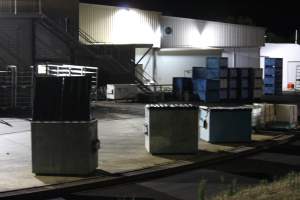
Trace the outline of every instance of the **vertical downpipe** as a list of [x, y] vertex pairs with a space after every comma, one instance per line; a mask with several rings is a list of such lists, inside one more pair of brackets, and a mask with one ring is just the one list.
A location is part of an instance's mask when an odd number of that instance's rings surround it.
[[17, 15], [17, 0], [14, 0], [14, 15]]
[[236, 61], [237, 63], [236, 54], [236, 48], [234, 46], [234, 50], [233, 54], [234, 52], [233, 58], [234, 56], [233, 64], [234, 66], [232, 67], [236, 68]]
[[38, 5], [39, 3], [38, 7], [39, 5], [39, 11], [38, 11], [40, 16], [41, 14], [42, 16], [42, 0], [39, 0]]
[[295, 36], [295, 44], [298, 44], [298, 29], [296, 29]]

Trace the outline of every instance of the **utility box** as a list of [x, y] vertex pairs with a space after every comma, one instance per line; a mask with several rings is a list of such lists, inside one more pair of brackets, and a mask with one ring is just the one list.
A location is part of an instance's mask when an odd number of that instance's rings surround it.
[[97, 128], [97, 120], [82, 122], [41, 122], [35, 121], [31, 123], [32, 139], [32, 167], [33, 173], [41, 175], [87, 175], [95, 171], [98, 166], [98, 150], [100, 147], [100, 143], [98, 139]]
[[249, 107], [214, 107], [200, 106], [199, 113], [199, 136], [202, 140], [213, 143], [238, 142], [250, 142], [251, 140], [252, 127], [251, 126], [251, 113], [252, 109]]
[[146, 119], [145, 128], [145, 146], [148, 152], [155, 154], [193, 154], [198, 152], [198, 107], [190, 105], [147, 105], [145, 108], [145, 121]]
[[138, 90], [137, 85], [133, 84], [109, 84], [107, 85], [107, 89], [106, 98], [109, 100], [121, 100], [136, 99], [138, 94]]

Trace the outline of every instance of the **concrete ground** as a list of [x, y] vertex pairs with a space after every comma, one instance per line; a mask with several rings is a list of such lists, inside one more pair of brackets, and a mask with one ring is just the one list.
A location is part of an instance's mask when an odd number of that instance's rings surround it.
[[[55, 199], [56, 200], [98, 199], [113, 200], [121, 199], [162, 200], [196, 200], [200, 199], [200, 193], [204, 194], [206, 199], [212, 199], [218, 194], [230, 191], [230, 188], [237, 189], [241, 188], [252, 187], [258, 184], [262, 181], [272, 181], [293, 172], [300, 173], [300, 141], [295, 142], [274, 147], [258, 154], [214, 165], [209, 166], [205, 168], [156, 179], [129, 184], [123, 184], [115, 186], [84, 191]], [[205, 186], [200, 186], [202, 184]], [[205, 192], [200, 192], [202, 190]]]
[[[220, 152], [227, 152], [242, 147], [251, 147], [257, 143], [272, 139], [275, 136], [283, 133], [278, 133], [271, 135], [253, 134], [253, 143], [247, 144], [230, 144], [214, 145], [199, 141], [199, 152], [197, 155], [163, 156], [154, 156], [146, 152], [144, 145], [144, 136], [143, 132], [144, 116], [144, 105], [140, 104], [101, 102], [93, 109], [94, 117], [98, 119], [99, 132], [98, 134], [101, 141], [101, 149], [99, 152], [99, 167], [96, 173], [90, 176], [93, 177], [106, 177], [130, 171], [140, 170], [157, 166], [179, 163], [190, 163], [209, 159], [215, 157]], [[0, 192], [49, 185], [85, 179], [90, 177], [71, 177], [48, 176], [35, 176], [31, 171], [31, 148], [30, 121], [23, 119], [13, 119], [1, 119], [9, 124], [0, 124], [0, 175], [1, 179], [0, 184]]]

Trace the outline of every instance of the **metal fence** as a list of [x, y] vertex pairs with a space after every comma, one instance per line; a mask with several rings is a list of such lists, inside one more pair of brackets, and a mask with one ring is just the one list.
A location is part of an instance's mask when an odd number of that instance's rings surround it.
[[13, 67], [0, 67], [0, 110], [9, 110], [14, 108], [15, 106], [15, 68]]
[[24, 70], [17, 70], [16, 75], [16, 86], [15, 107], [19, 110], [30, 110], [32, 109], [33, 85], [33, 74], [34, 72], [33, 67], [29, 67], [28, 69]]
[[10, 111], [14, 110], [23, 111], [31, 113], [32, 107], [33, 83], [33, 67], [28, 67], [20, 70], [15, 66], [10, 66], [6, 67], [0, 67], [0, 111]]

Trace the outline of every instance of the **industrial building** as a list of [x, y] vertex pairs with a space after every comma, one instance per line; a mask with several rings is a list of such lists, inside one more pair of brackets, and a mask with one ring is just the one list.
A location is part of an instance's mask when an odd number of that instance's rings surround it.
[[[290, 91], [294, 89], [295, 89], [299, 90], [300, 86], [300, 61], [299, 63], [300, 57], [300, 46], [297, 44], [282, 44], [270, 43], [266, 43], [264, 47], [262, 47], [260, 52], [261, 60], [261, 68], [264, 68], [264, 62], [266, 57], [270, 57], [283, 58], [283, 88], [281, 88], [285, 91]], [[289, 83], [294, 85], [294, 87], [292, 88], [288, 88]]]
[[141, 180], [145, 177], [152, 178], [197, 168], [208, 163], [235, 159], [293, 141], [299, 132], [297, 98], [290, 97], [287, 105], [283, 90], [290, 90], [289, 83], [293, 83], [296, 89], [300, 88], [300, 45], [264, 43], [266, 28], [263, 27], [187, 18], [165, 15], [161, 12], [134, 8], [82, 3], [77, 0], [21, 0], [0, 0], [0, 178], [0, 197], [40, 198], [43, 194], [55, 198], [78, 191]]
[[[119, 7], [81, 3], [75, 0], [70, 0], [63, 6], [56, 8], [58, 1], [41, 1], [37, 0], [27, 1], [16, 1], [7, 0], [0, 3], [2, 33], [1, 48], [2, 55], [1, 60], [2, 66], [18, 66], [18, 74], [27, 73], [32, 73], [30, 66], [36, 66], [48, 64], [59, 64], [97, 67], [98, 69], [97, 89], [104, 91], [107, 84], [136, 84], [142, 92], [148, 93], [153, 91], [153, 87], [148, 85], [171, 86], [173, 77], [192, 77], [192, 67], [205, 67], [206, 58], [210, 56], [228, 57], [228, 68], [259, 68], [260, 56], [260, 49], [264, 44], [265, 28], [257, 27], [174, 17], [170, 16], [164, 16], [159, 12]], [[29, 106], [30, 89], [26, 89], [20, 80], [16, 86], [25, 90], [21, 92], [27, 99], [27, 106], [19, 106], [14, 102], [14, 107], [24, 109]], [[16, 102], [18, 95], [10, 101]], [[27, 82], [28, 87], [32, 84]]]
[[116, 45], [127, 44], [135, 44], [152, 46], [151, 51], [146, 47], [139, 47], [135, 48], [135, 63], [138, 64], [138, 70], [144, 71], [151, 76], [153, 80], [147, 80], [156, 82], [159, 84], [171, 84], [173, 77], [184, 76], [191, 77], [191, 71], [193, 66], [205, 66], [205, 59], [209, 56], [219, 56], [228, 57], [229, 61], [229, 67], [235, 68], [259, 68], [259, 59], [260, 47], [264, 46], [264, 41], [265, 29], [261, 27], [255, 27], [192, 19], [164, 16], [161, 13], [127, 8], [87, 4], [81, 3], [79, 7], [80, 18], [79, 22], [80, 28], [97, 41], [98, 44], [112, 44]]

